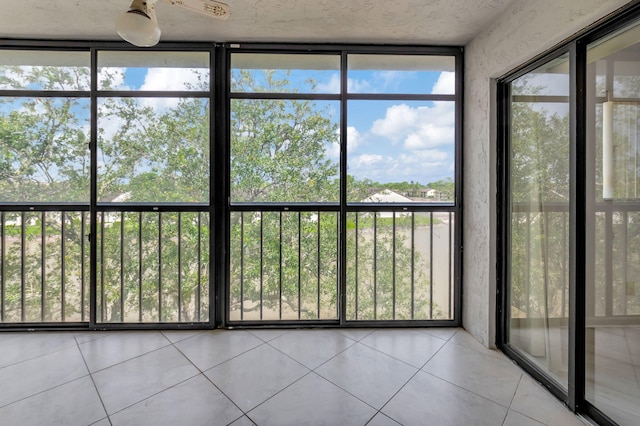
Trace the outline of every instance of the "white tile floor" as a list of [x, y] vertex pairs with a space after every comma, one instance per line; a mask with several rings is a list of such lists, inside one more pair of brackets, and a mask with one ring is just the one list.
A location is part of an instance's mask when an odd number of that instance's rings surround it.
[[250, 330], [48, 333], [0, 333], [0, 425], [7, 425], [192, 425], [398, 425], [583, 425], [581, 421], [499, 352], [486, 350], [462, 329], [315, 329], [311, 330]]

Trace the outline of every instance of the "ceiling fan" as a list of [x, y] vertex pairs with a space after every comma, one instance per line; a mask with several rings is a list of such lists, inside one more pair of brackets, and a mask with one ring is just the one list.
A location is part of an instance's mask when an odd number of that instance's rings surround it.
[[[158, 0], [133, 0], [129, 10], [119, 15], [116, 21], [116, 30], [119, 36], [129, 43], [139, 47], [150, 47], [156, 45], [159, 41], [161, 33], [156, 16], [155, 7]], [[214, 0], [165, 0], [166, 3], [194, 11], [212, 17], [220, 19], [227, 19], [230, 14], [230, 9], [228, 5]]]

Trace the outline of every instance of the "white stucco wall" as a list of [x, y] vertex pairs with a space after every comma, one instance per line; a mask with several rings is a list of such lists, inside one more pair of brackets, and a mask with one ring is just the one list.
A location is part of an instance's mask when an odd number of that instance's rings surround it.
[[511, 7], [467, 45], [465, 63], [464, 169], [464, 213], [463, 234], [464, 248], [463, 277], [463, 326], [479, 341], [488, 347], [495, 345], [496, 274], [496, 148], [495, 125], [495, 88], [492, 80], [550, 48], [629, 2], [624, 0], [516, 0]]

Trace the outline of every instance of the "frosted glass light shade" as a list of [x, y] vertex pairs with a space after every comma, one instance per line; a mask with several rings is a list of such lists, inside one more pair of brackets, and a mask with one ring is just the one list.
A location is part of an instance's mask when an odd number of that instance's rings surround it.
[[155, 45], [159, 42], [161, 31], [157, 24], [147, 15], [143, 12], [135, 10], [129, 10], [118, 17], [116, 21], [116, 31], [124, 40], [138, 47], [150, 47]]

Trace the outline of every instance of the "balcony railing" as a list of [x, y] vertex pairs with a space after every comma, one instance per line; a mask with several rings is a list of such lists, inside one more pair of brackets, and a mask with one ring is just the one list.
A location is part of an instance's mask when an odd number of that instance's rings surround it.
[[[565, 203], [550, 203], [536, 204], [522, 203], [513, 205], [511, 219], [511, 318], [534, 318], [544, 316], [551, 318], [567, 318], [569, 311], [569, 205]], [[601, 202], [594, 205], [594, 213], [587, 218], [591, 243], [587, 247], [587, 309], [590, 319], [620, 317], [640, 314], [640, 282], [637, 278], [640, 274], [640, 202]]]
[[200, 211], [121, 211], [99, 211], [97, 219], [97, 264], [96, 323], [196, 323], [209, 321], [210, 257], [209, 253], [210, 223], [209, 213]]
[[[228, 315], [229, 321], [339, 321], [341, 313], [341, 268], [345, 267], [346, 321], [450, 320], [454, 315], [455, 214], [453, 208], [434, 211], [375, 210], [347, 212], [345, 226], [345, 258], [341, 259], [340, 211], [292, 207], [284, 209], [232, 211], [230, 217]], [[145, 206], [109, 206], [96, 212], [95, 324], [207, 323], [210, 319], [211, 263], [210, 246], [210, 213], [199, 207], [155, 210]], [[7, 210], [0, 212], [0, 320], [2, 324], [37, 323], [86, 323], [90, 321], [91, 243], [88, 237], [91, 229], [88, 206], [64, 210], [44, 206], [34, 210]]]
[[89, 212], [76, 210], [70, 211], [39, 209], [0, 211], [0, 323], [86, 322], [89, 317], [89, 243], [85, 236], [89, 228]]
[[399, 210], [348, 212], [346, 218], [346, 255], [343, 263], [340, 258], [340, 237], [339, 212], [322, 210], [297, 210], [293, 207], [272, 211], [246, 208], [230, 213], [230, 280], [229, 317], [231, 321], [339, 320], [340, 268], [346, 269], [346, 321], [405, 320], [450, 320], [454, 315], [455, 214], [453, 210], [420, 212]]

